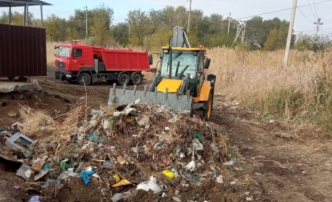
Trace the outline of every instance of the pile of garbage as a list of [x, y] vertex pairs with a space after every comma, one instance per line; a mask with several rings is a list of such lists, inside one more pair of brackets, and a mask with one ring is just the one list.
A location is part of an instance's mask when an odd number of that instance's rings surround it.
[[[197, 116], [190, 117], [188, 113], [175, 113], [167, 107], [160, 105], [155, 106], [132, 103], [126, 106], [107, 108], [103, 108], [99, 110], [89, 109], [83, 104], [77, 104], [71, 111], [53, 118], [40, 111], [23, 106], [19, 112], [22, 121], [14, 123], [13, 126], [0, 128], [0, 157], [23, 163], [16, 174], [25, 180], [39, 183], [42, 189], [52, 189], [52, 197], [56, 198], [58, 193], [66, 184], [71, 179], [75, 178], [80, 179], [82, 186], [94, 186], [98, 184], [102, 196], [108, 193], [112, 201], [119, 201], [133, 197], [143, 190], [148, 192], [152, 192], [160, 197], [166, 197], [169, 191], [179, 185], [193, 184], [200, 186], [206, 178], [222, 184], [221, 166], [227, 159], [227, 151], [226, 138], [222, 134], [219, 126], [210, 122], [204, 122]], [[172, 197], [176, 201], [181, 201], [180, 197]]]

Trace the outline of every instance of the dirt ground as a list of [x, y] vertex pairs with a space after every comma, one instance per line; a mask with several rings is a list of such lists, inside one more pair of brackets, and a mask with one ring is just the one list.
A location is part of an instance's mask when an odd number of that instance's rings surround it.
[[[226, 97], [217, 94], [211, 121], [221, 126], [228, 140], [231, 157], [235, 161], [235, 165], [215, 165], [223, 171], [223, 185], [211, 180], [206, 180], [200, 187], [187, 183], [174, 182], [174, 187], [163, 197], [149, 193], [141, 193], [130, 201], [175, 201], [171, 198], [175, 196], [185, 201], [258, 201], [332, 201], [332, 180], [331, 176], [332, 166], [332, 141], [331, 134], [326, 133], [319, 129], [308, 126], [300, 127], [290, 123], [272, 120], [268, 117], [263, 118], [258, 115], [230, 108], [224, 105], [228, 102]], [[19, 120], [19, 116], [8, 118], [7, 113], [14, 110], [22, 104], [28, 105], [31, 107], [44, 109], [50, 115], [55, 117], [69, 109], [70, 105], [85, 98], [87, 92], [88, 105], [95, 109], [107, 104], [109, 92], [111, 85], [103, 82], [85, 88], [81, 86], [55, 80], [53, 71], [51, 69], [47, 77], [39, 77], [38, 80], [43, 89], [40, 93], [25, 93], [23, 97], [17, 93], [7, 94], [0, 94], [0, 101], [5, 101], [7, 105], [0, 107], [0, 127], [9, 125]], [[79, 178], [77, 180], [72, 180], [63, 190], [62, 188], [54, 201], [110, 201], [111, 193], [100, 194], [102, 187], [98, 187], [93, 181], [89, 186], [84, 186]], [[0, 180], [4, 180], [14, 185], [20, 185], [16, 198], [25, 201], [36, 192], [25, 190], [27, 184], [24, 180], [14, 175], [19, 165], [1, 159], [0, 164]], [[119, 191], [126, 191], [115, 189], [113, 194]], [[144, 85], [148, 85], [150, 81], [146, 81]]]

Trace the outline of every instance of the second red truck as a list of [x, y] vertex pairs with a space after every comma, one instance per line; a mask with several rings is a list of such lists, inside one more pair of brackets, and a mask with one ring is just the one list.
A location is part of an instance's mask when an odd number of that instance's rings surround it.
[[57, 49], [55, 64], [56, 69], [55, 74], [55, 78], [61, 80], [65, 80], [71, 83], [78, 83], [82, 85], [92, 85], [96, 79], [103, 79], [110, 83], [116, 81], [121, 85], [128, 85], [130, 82], [135, 85], [139, 85], [143, 80], [143, 71], [150, 72], [154, 69], [149, 67], [153, 64], [152, 56], [145, 52], [129, 50], [119, 50], [102, 48], [81, 44], [75, 40], [72, 43], [64, 43], [54, 47]]

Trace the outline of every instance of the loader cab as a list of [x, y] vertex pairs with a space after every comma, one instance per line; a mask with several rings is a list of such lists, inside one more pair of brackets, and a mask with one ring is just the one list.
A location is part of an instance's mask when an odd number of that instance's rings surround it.
[[196, 52], [184, 51], [177, 51], [173, 50], [172, 53], [167, 49], [163, 51], [162, 61], [160, 71], [162, 79], [163, 78], [176, 79], [180, 79], [185, 76], [189, 75], [190, 78], [194, 78], [197, 70], [198, 58], [198, 53]]
[[162, 78], [178, 80], [182, 80], [186, 78], [189, 80], [189, 88], [192, 96], [196, 96], [199, 94], [199, 90], [201, 86], [204, 81], [204, 68], [206, 68], [204, 61], [205, 55], [205, 49], [197, 48], [174, 48], [170, 49], [169, 47], [163, 47], [163, 51], [161, 55], [160, 77]]

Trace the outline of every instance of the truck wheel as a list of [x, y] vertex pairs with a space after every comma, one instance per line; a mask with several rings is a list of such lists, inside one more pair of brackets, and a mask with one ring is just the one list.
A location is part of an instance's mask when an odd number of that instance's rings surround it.
[[123, 86], [124, 85], [128, 85], [128, 84], [130, 80], [129, 75], [125, 73], [124, 73], [120, 75], [118, 79], [118, 81], [119, 85]]
[[132, 82], [134, 85], [138, 85], [141, 84], [141, 83], [143, 79], [142, 75], [139, 73], [137, 73], [133, 75], [132, 78]]
[[91, 84], [91, 76], [87, 73], [81, 73], [78, 78], [78, 81], [80, 85], [85, 85], [87, 86]]

